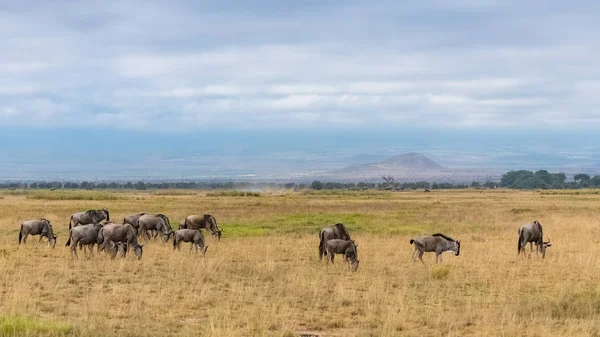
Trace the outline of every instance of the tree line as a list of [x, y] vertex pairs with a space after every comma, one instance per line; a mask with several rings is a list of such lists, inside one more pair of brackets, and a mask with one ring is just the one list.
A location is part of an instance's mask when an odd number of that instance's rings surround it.
[[501, 187], [515, 189], [565, 189], [600, 188], [600, 175], [591, 176], [587, 174], [575, 174], [572, 181], [567, 181], [566, 173], [550, 173], [545, 170], [534, 171], [520, 170], [505, 173], [498, 184], [490, 179], [483, 182], [473, 182], [469, 184], [436, 182], [432, 183], [426, 181], [397, 183], [392, 176], [382, 177], [382, 182], [360, 182], [356, 183], [321, 181], [316, 180], [311, 183], [267, 183], [206, 181], [202, 182], [191, 181], [167, 182], [93, 182], [89, 181], [75, 182], [46, 181], [30, 182], [10, 182], [0, 183], [0, 189], [55, 189], [116, 190], [120, 189], [133, 190], [166, 189], [188, 189], [207, 190], [224, 189], [235, 190], [255, 188], [279, 188], [301, 190], [305, 189], [320, 190], [365, 190], [369, 189], [392, 190], [439, 189], [490, 188]]

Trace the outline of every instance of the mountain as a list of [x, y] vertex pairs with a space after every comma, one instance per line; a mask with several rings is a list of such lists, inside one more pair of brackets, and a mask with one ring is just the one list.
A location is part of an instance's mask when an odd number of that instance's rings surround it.
[[421, 172], [428, 171], [438, 171], [445, 170], [445, 168], [422, 155], [417, 153], [406, 153], [386, 159], [382, 161], [364, 164], [353, 165], [337, 171], [337, 173], [344, 173], [348, 174], [357, 173], [366, 173], [372, 171], [417, 171]]
[[428, 158], [418, 153], [405, 153], [380, 161], [369, 163], [349, 166], [340, 170], [333, 171], [328, 174], [332, 178], [355, 180], [379, 180], [383, 176], [392, 175], [398, 180], [405, 181], [428, 180], [447, 179], [451, 172], [447, 169]]

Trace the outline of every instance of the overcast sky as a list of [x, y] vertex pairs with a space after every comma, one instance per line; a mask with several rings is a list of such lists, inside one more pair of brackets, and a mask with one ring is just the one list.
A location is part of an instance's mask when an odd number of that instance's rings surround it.
[[98, 1], [94, 2], [4, 1], [0, 4], [0, 126], [85, 127], [90, 126], [191, 132], [205, 128], [286, 129], [338, 128], [389, 129], [409, 127], [467, 129], [504, 128], [534, 128], [571, 129], [600, 127], [600, 1], [499, 1], [487, 0], [433, 1], [226, 1], [188, 1]]

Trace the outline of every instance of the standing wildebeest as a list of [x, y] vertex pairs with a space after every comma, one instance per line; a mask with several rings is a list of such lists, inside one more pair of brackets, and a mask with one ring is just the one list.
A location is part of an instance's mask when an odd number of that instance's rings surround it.
[[359, 266], [359, 262], [357, 252], [357, 245], [352, 240], [331, 239], [326, 242], [325, 247], [328, 253], [328, 259], [333, 265], [334, 261], [335, 254], [343, 254], [344, 258], [352, 267], [355, 272]]
[[519, 228], [518, 232], [519, 236], [518, 243], [518, 254], [520, 255], [522, 251], [525, 256], [525, 250], [527, 243], [530, 243], [530, 257], [533, 250], [533, 243], [535, 243], [538, 252], [542, 252], [542, 258], [545, 258], [546, 248], [551, 246], [550, 239], [546, 242], [543, 241], [543, 229], [541, 224], [536, 220], [532, 223], [526, 224]]
[[196, 246], [196, 251], [197, 253], [199, 248], [203, 256], [205, 254], [208, 247], [209, 246], [205, 246], [204, 237], [199, 229], [179, 229], [178, 231], [174, 232], [173, 249], [177, 248], [180, 252], [180, 247], [182, 242], [191, 242], [190, 252]]
[[425, 252], [436, 252], [436, 263], [438, 263], [438, 257], [441, 261], [441, 253], [448, 251], [454, 251], [456, 256], [459, 256], [460, 250], [460, 240], [456, 241], [451, 238], [446, 236], [438, 233], [431, 236], [423, 236], [415, 238], [410, 240], [410, 244], [414, 243], [415, 249], [413, 256], [413, 261], [418, 256], [422, 263], [424, 264], [422, 257]]
[[134, 247], [134, 252], [138, 259], [141, 259], [143, 251], [143, 246], [138, 244], [137, 238], [137, 234], [134, 228], [128, 224], [108, 224], [101, 228], [98, 234], [97, 242], [99, 246], [99, 250], [103, 250], [109, 244], [110, 240], [116, 244], [122, 243], [125, 247], [123, 257], [125, 257], [127, 250], [130, 245]]
[[54, 248], [56, 243], [56, 237], [53, 232], [52, 226], [49, 220], [42, 218], [38, 219], [25, 221], [21, 224], [20, 228], [19, 237], [19, 243], [20, 245], [22, 240], [25, 245], [29, 235], [40, 235], [39, 243], [41, 241], [42, 237], [46, 237], [51, 247]]
[[203, 228], [212, 233], [212, 235], [216, 236], [219, 242], [222, 235], [222, 231], [218, 228], [216, 220], [214, 216], [207, 214], [203, 215], [190, 215], [185, 218], [183, 224], [180, 224], [179, 229], [199, 229]]
[[123, 222], [124, 224], [128, 224], [132, 225], [138, 232], [138, 224], [137, 222], [139, 218], [148, 213], [137, 213], [139, 214], [134, 214], [124, 217]]
[[137, 223], [137, 233], [141, 235], [146, 234], [147, 238], [150, 239], [150, 235], [147, 231], [155, 231], [154, 239], [159, 234], [157, 233], [162, 233], [165, 238], [165, 242], [172, 234], [172, 229], [168, 217], [163, 214], [151, 215], [153, 214], [144, 214], [138, 218]]
[[326, 242], [333, 239], [347, 240], [351, 240], [350, 236], [345, 227], [341, 222], [333, 226], [324, 228], [320, 231], [319, 236], [320, 240], [319, 247], [319, 253], [320, 261], [327, 253], [325, 246]]
[[104, 208], [100, 210], [89, 210], [85, 212], [80, 212], [72, 214], [69, 224], [69, 229], [80, 224], [84, 225], [89, 224], [93, 224], [98, 223], [103, 220], [110, 221], [109, 210]]
[[71, 241], [73, 241], [73, 245], [71, 247], [71, 253], [78, 257], [77, 250], [77, 245], [87, 245], [91, 254], [92, 254], [94, 245], [97, 243], [98, 235], [100, 230], [103, 226], [103, 224], [98, 223], [96, 224], [91, 224], [83, 225], [75, 227], [70, 230], [69, 238], [65, 246], [71, 245]]

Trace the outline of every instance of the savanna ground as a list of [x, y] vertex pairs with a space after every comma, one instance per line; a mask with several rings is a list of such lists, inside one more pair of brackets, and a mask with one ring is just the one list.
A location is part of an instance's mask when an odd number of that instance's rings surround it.
[[[273, 193], [246, 197], [178, 191], [133, 193], [46, 191], [27, 194], [5, 191], [0, 200], [0, 336], [295, 336], [310, 334], [324, 336], [600, 336], [600, 242], [600, 194], [596, 191], [468, 191], [399, 192]], [[221, 243], [206, 235], [209, 248], [205, 258], [188, 253], [188, 243], [174, 253], [171, 244], [158, 241], [146, 243], [141, 262], [132, 258], [110, 260], [106, 255], [73, 259], [65, 245], [68, 235], [67, 222], [72, 212], [108, 206], [112, 220], [119, 221], [127, 214], [143, 211], [168, 214], [174, 227], [188, 214], [213, 213], [224, 233]], [[358, 272], [350, 272], [338, 256], [338, 264], [329, 267], [318, 259], [318, 229], [337, 222], [344, 222], [357, 243], [361, 263]], [[463, 241], [460, 257], [445, 253], [442, 264], [435, 266], [433, 253], [425, 254], [426, 266], [412, 261], [411, 236], [440, 231]], [[534, 254], [531, 259], [517, 257], [517, 227], [537, 218], [553, 243], [544, 260]], [[32, 237], [26, 246], [17, 246], [19, 225], [23, 220], [41, 217], [50, 219], [59, 238], [54, 250]]]

